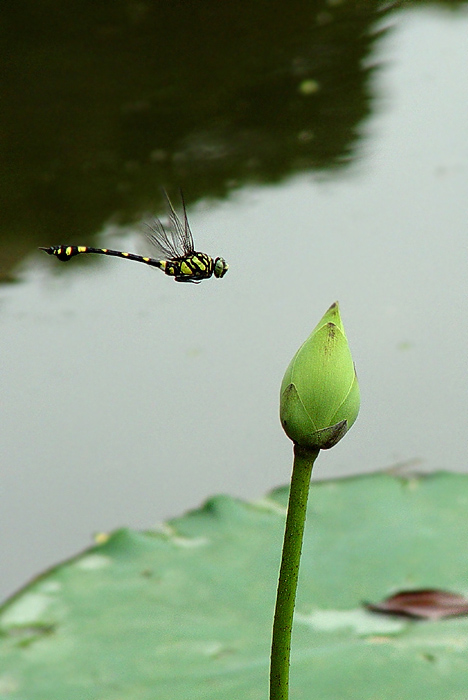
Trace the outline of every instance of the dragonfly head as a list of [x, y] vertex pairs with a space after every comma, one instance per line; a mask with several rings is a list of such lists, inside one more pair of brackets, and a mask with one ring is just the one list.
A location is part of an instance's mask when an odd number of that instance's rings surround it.
[[214, 262], [214, 276], [217, 278], [222, 278], [226, 273], [229, 267], [228, 263], [221, 257], [217, 257]]

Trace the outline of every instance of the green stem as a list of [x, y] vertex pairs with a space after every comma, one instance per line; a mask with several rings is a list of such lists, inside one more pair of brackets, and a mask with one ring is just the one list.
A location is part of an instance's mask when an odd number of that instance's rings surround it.
[[292, 626], [303, 537], [312, 468], [317, 457], [319, 450], [307, 449], [294, 445], [294, 461], [292, 473], [281, 564], [278, 584], [276, 604], [273, 627], [270, 674], [270, 700], [288, 700], [289, 694], [289, 672]]

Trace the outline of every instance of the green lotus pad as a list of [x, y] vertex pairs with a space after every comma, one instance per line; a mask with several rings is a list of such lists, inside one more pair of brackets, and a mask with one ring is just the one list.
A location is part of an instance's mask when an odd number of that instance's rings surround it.
[[[39, 577], [0, 608], [0, 699], [8, 700], [268, 700], [269, 645], [288, 491], [281, 487], [259, 503], [247, 503], [225, 496], [213, 497], [201, 509], [174, 520], [157, 531], [143, 533], [120, 529], [103, 542]], [[362, 601], [376, 602], [401, 589], [438, 588], [468, 594], [468, 475], [440, 473], [428, 477], [399, 479], [383, 473], [312, 484], [299, 585], [293, 641], [290, 700], [468, 700], [468, 617], [455, 617], [429, 623], [365, 612]]]

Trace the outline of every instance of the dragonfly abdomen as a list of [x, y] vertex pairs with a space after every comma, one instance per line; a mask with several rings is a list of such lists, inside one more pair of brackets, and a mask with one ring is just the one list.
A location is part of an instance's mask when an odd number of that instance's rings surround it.
[[139, 262], [162, 269], [164, 261], [160, 261], [153, 258], [138, 255], [131, 253], [104, 248], [97, 248], [85, 246], [62, 246], [52, 246], [48, 248], [43, 247], [39, 248], [50, 255], [53, 255], [61, 261], [65, 262], [69, 260], [73, 257], [80, 254], [99, 254], [123, 258]]

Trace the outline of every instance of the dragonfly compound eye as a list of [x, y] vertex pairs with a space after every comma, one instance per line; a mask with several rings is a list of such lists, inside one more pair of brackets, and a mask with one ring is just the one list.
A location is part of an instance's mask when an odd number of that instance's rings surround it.
[[219, 257], [215, 259], [214, 264], [214, 276], [217, 278], [222, 278], [226, 273], [229, 267], [228, 263], [227, 263], [223, 258]]

